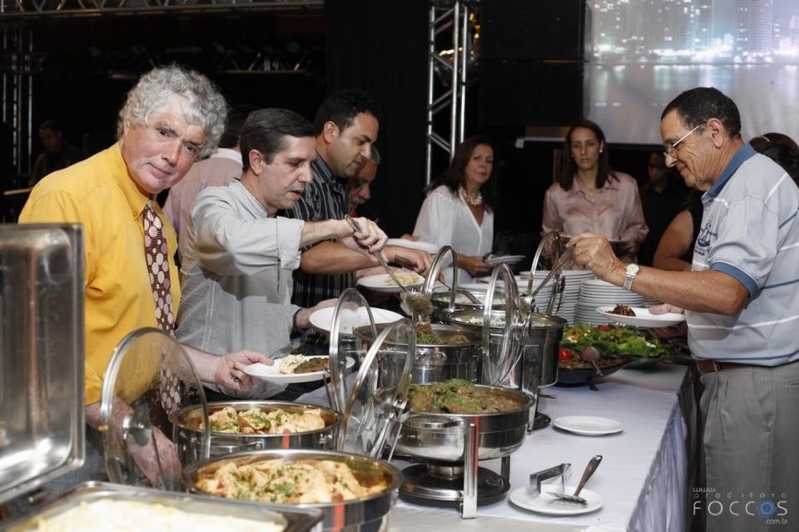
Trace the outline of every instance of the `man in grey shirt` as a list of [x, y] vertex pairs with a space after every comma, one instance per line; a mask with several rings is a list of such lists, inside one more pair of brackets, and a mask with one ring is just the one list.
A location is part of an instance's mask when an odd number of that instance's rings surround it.
[[[271, 353], [288, 344], [291, 330], [309, 327], [309, 316], [319, 308], [333, 305], [336, 300], [327, 300], [308, 310], [291, 304], [293, 271], [300, 266], [301, 247], [333, 237], [351, 249], [369, 252], [381, 249], [388, 238], [373, 222], [359, 217], [360, 231], [354, 232], [346, 220], [326, 220], [314, 222], [277, 217], [278, 210], [293, 208], [311, 179], [310, 166], [315, 157], [315, 130], [311, 124], [295, 113], [280, 109], [264, 109], [250, 114], [241, 131], [240, 144], [243, 161], [243, 176], [226, 186], [206, 189], [199, 194], [191, 212], [181, 277], [183, 296], [178, 317], [178, 337], [182, 342], [210, 353], [224, 354], [230, 351], [229, 346], [247, 346], [259, 352]], [[208, 385], [212, 390], [233, 398], [264, 398], [278, 393], [282, 388], [262, 382], [244, 393]]]

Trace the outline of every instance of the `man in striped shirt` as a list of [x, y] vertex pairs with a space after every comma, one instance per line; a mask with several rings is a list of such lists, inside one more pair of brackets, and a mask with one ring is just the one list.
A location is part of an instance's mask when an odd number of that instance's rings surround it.
[[706, 518], [707, 531], [745, 531], [766, 530], [770, 524], [786, 522], [799, 508], [799, 350], [799, 266], [799, 190], [787, 172], [771, 159], [758, 153], [742, 139], [740, 115], [734, 102], [714, 88], [697, 88], [682, 93], [666, 107], [661, 118], [661, 131], [667, 163], [679, 172], [688, 185], [703, 191], [703, 218], [693, 257], [693, 271], [666, 271], [619, 262], [603, 237], [583, 234], [572, 239], [577, 263], [590, 267], [599, 278], [668, 303], [661, 310], [685, 309], [688, 328], [688, 342], [704, 387], [700, 401], [703, 426], [704, 475], [700, 497], [692, 499], [693, 516]]
[[[344, 218], [349, 213], [348, 180], [357, 176], [371, 156], [372, 147], [378, 136], [380, 110], [376, 101], [370, 94], [358, 89], [346, 89], [334, 93], [327, 97], [318, 110], [314, 123], [317, 132], [316, 145], [317, 156], [311, 166], [313, 181], [307, 185], [302, 198], [288, 215], [308, 221]], [[292, 303], [309, 309], [324, 300], [338, 297], [343, 290], [354, 285], [356, 271], [379, 265], [370, 253], [353, 251], [334, 241], [325, 241], [303, 250], [300, 270], [296, 271]], [[425, 252], [392, 246], [385, 246], [382, 252], [388, 263], [401, 261], [423, 276], [431, 267], [431, 256]]]

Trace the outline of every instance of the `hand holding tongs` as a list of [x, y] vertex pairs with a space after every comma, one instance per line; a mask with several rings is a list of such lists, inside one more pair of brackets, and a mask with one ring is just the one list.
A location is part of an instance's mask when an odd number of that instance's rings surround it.
[[[408, 291], [402, 284], [398, 279], [394, 273], [392, 268], [388, 265], [383, 256], [381, 251], [373, 251], [373, 254], [381, 265], [386, 271], [392, 279], [403, 292], [407, 293]], [[345, 219], [350, 225], [354, 230], [359, 232], [361, 230], [359, 225], [350, 215], [345, 215]]]

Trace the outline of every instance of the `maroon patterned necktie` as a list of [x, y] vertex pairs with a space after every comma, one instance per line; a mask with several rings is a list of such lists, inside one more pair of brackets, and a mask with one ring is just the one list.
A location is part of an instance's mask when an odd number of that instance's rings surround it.
[[[174, 316], [172, 309], [171, 285], [169, 267], [169, 251], [163, 228], [163, 222], [154, 210], [153, 199], [149, 199], [143, 213], [143, 220], [145, 253], [150, 283], [155, 304], [155, 314], [159, 328], [170, 335], [175, 336], [174, 325]], [[161, 366], [160, 371], [158, 398], [161, 407], [166, 413], [155, 413], [154, 423], [165, 430], [167, 434], [171, 433], [171, 428], [165, 415], [182, 406], [180, 380], [169, 367]], [[158, 412], [157, 408], [150, 411]]]
[[156, 319], [160, 328], [169, 334], [174, 335], [174, 316], [172, 309], [171, 285], [169, 267], [169, 254], [166, 238], [164, 237], [162, 221], [153, 208], [153, 202], [150, 198], [144, 211], [143, 221], [146, 258], [150, 283], [155, 304]]

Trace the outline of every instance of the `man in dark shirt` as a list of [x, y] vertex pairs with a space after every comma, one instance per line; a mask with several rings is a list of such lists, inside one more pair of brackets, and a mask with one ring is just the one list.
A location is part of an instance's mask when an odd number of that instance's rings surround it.
[[81, 150], [67, 143], [64, 139], [60, 125], [54, 120], [46, 120], [39, 128], [39, 137], [46, 150], [38, 156], [30, 177], [29, 186], [33, 186], [46, 175], [69, 166], [86, 158]]
[[[316, 142], [317, 158], [310, 164], [314, 180], [307, 185], [301, 198], [289, 215], [308, 221], [340, 219], [349, 213], [348, 181], [359, 174], [367, 160], [372, 157], [372, 146], [378, 135], [380, 110], [376, 101], [370, 94], [358, 89], [345, 89], [329, 95], [318, 109], [314, 124], [317, 133]], [[292, 303], [309, 309], [325, 299], [337, 298], [343, 290], [354, 285], [356, 271], [377, 266], [377, 261], [371, 254], [354, 251], [335, 241], [324, 241], [306, 249], [302, 252], [301, 269], [296, 271]], [[403, 264], [424, 275], [429, 269], [432, 261], [429, 253], [393, 246], [385, 246], [382, 251], [387, 262], [394, 263], [400, 256]]]
[[653, 152], [650, 156], [648, 166], [648, 183], [640, 189], [642, 208], [646, 223], [650, 230], [638, 251], [638, 264], [651, 266], [654, 255], [663, 234], [670, 223], [680, 210], [690, 190], [684, 183], [682, 179], [678, 179], [666, 165], [664, 155], [659, 152]]

